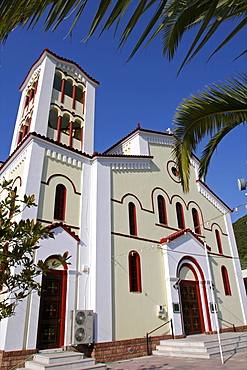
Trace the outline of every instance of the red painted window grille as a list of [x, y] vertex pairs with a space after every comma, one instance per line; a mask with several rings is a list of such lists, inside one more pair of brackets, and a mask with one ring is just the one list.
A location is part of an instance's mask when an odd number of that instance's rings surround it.
[[158, 205], [159, 221], [159, 223], [168, 225], [167, 224], [167, 219], [166, 206], [164, 198], [162, 195], [158, 195], [157, 199]]
[[226, 295], [231, 295], [231, 291], [229, 279], [227, 270], [225, 266], [222, 266], [221, 269], [223, 283], [225, 294]]
[[130, 292], [140, 292], [142, 291], [141, 282], [141, 274], [140, 257], [138, 253], [134, 251], [130, 251], [128, 259], [129, 259], [129, 280]]
[[136, 205], [135, 207], [134, 203], [130, 202], [129, 205], [129, 225], [130, 235], [137, 235], [137, 231], [136, 218]]
[[198, 212], [194, 207], [192, 210], [192, 214], [194, 226], [194, 230], [196, 234], [201, 234], [201, 231], [199, 217]]
[[59, 183], [56, 187], [55, 201], [54, 214], [54, 219], [64, 221], [65, 217], [65, 213], [66, 197], [66, 189], [64, 185], [60, 184]]
[[221, 239], [219, 231], [216, 229], [215, 231], [216, 239], [217, 243], [218, 251], [220, 254], [223, 254], [223, 251]]
[[184, 218], [183, 208], [181, 204], [178, 202], [177, 201], [176, 206], [177, 220], [178, 224], [178, 228], [183, 229], [185, 229], [185, 225]]

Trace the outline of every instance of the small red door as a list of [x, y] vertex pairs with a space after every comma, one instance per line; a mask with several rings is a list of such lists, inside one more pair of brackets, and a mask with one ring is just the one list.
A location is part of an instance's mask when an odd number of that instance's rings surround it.
[[66, 270], [51, 270], [47, 275], [43, 275], [42, 282], [42, 290], [40, 302], [39, 321], [38, 327], [37, 344], [37, 349], [45, 349], [58, 348], [62, 346], [64, 341], [65, 314], [66, 294]]

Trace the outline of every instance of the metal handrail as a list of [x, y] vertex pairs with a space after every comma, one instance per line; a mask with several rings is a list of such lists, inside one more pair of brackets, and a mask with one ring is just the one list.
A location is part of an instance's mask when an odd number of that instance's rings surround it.
[[236, 333], [236, 329], [234, 324], [230, 322], [228, 322], [228, 321], [223, 319], [219, 317], [218, 318], [218, 319], [227, 323], [231, 325], [232, 325], [234, 333], [235, 331]]
[[173, 323], [171, 318], [170, 320], [164, 323], [153, 330], [149, 332], [146, 333], [146, 338], [147, 350], [147, 354], [148, 356], [152, 354], [150, 353], [149, 349], [149, 335], [153, 333], [154, 332], [168, 323], [171, 323], [171, 327], [172, 339], [174, 339]]

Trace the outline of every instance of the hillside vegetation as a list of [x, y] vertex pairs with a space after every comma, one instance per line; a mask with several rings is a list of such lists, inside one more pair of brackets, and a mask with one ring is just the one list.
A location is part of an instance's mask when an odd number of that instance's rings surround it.
[[234, 223], [233, 222], [233, 227], [236, 239], [240, 260], [241, 265], [242, 269], [247, 269], [247, 215], [245, 215]]

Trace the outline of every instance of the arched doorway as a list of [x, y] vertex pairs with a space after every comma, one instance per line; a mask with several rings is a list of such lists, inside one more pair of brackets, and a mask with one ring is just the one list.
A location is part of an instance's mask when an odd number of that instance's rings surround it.
[[40, 302], [37, 341], [37, 349], [49, 349], [62, 347], [64, 343], [65, 317], [66, 303], [67, 277], [67, 267], [66, 263], [56, 268], [52, 268], [52, 263], [56, 260], [56, 256], [51, 256], [48, 261], [51, 267], [47, 273], [42, 278], [42, 288]]
[[184, 334], [187, 335], [195, 334], [204, 333], [211, 330], [211, 325], [206, 290], [205, 285], [205, 279], [202, 270], [197, 262], [190, 256], [182, 258], [178, 266], [178, 276], [180, 280], [180, 300], [181, 306], [182, 320], [184, 328]]

